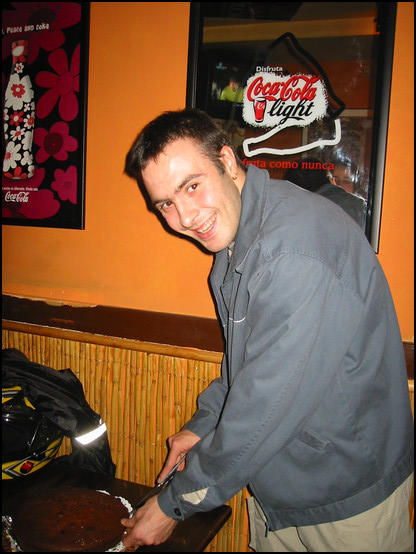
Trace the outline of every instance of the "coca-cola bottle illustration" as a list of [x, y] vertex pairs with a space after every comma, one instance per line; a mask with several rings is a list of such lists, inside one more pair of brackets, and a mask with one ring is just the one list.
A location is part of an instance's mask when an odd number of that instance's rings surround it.
[[5, 93], [4, 114], [4, 124], [5, 154], [3, 162], [3, 173], [6, 178], [13, 179], [27, 179], [32, 177], [34, 173], [34, 166], [32, 148], [35, 117], [35, 107], [34, 94], [26, 63], [28, 56], [28, 40], [18, 40], [13, 42], [11, 47], [12, 61], [12, 67]]

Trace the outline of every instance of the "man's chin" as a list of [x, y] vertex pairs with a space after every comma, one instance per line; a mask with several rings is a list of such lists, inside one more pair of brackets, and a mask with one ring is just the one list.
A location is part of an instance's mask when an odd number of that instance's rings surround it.
[[222, 250], [227, 246], [220, 243], [217, 241], [206, 241], [198, 239], [195, 239], [203, 248], [206, 251], [214, 254]]

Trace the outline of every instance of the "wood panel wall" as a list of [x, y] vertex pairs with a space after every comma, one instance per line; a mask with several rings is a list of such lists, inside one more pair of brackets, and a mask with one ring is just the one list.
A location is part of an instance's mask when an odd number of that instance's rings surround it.
[[[93, 410], [99, 414], [107, 426], [112, 457], [116, 467], [116, 477], [152, 486], [167, 454], [166, 438], [181, 428], [195, 411], [197, 395], [215, 378], [220, 375], [221, 353], [171, 346], [35, 325], [3, 320], [2, 348], [17, 348], [33, 361], [57, 369], [70, 368], [82, 383], [86, 399]], [[232, 509], [232, 516], [217, 536], [206, 549], [207, 552], [250, 552], [246, 502], [248, 492], [245, 488], [228, 502]], [[409, 389], [412, 412], [414, 408], [414, 380], [409, 378]], [[71, 452], [69, 440], [65, 440], [59, 454], [63, 455]], [[413, 499], [410, 508], [413, 519]]]

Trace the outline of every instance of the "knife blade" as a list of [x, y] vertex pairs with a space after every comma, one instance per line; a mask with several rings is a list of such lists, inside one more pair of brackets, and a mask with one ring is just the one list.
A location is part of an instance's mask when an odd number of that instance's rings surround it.
[[144, 505], [149, 499], [159, 493], [172, 479], [176, 473], [179, 467], [186, 458], [186, 453], [175, 465], [172, 469], [168, 474], [164, 480], [157, 484], [140, 500], [138, 504], [134, 506], [130, 512], [129, 511], [128, 517], [132, 517], [138, 509]]

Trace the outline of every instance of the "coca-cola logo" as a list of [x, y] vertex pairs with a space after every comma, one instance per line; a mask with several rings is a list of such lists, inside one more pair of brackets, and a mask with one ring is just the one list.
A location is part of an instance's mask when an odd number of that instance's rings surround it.
[[29, 199], [29, 192], [20, 191], [16, 193], [13, 193], [9, 191], [7, 191], [4, 198], [6, 202], [14, 202], [27, 203]]
[[275, 82], [268, 80], [265, 83], [262, 76], [255, 76], [247, 88], [247, 98], [252, 101], [257, 96], [263, 96], [267, 99], [273, 101], [277, 100], [278, 95], [282, 101], [303, 99], [312, 100], [315, 98], [317, 89], [313, 85], [320, 80], [318, 77], [313, 77], [302, 75], [293, 75], [288, 79]]
[[272, 136], [286, 128], [293, 126], [304, 127], [327, 115], [328, 103], [326, 88], [320, 77], [306, 74], [284, 75], [271, 72], [259, 71], [249, 78], [244, 92], [243, 109], [243, 119], [251, 126], [268, 128], [263, 134], [247, 138], [243, 142], [243, 153], [248, 157], [260, 154], [285, 155], [303, 152], [316, 147], [331, 146], [338, 144], [341, 138], [341, 127], [339, 118], [334, 120], [334, 135], [330, 137], [323, 137], [306, 144], [302, 143], [295, 147], [277, 148], [267, 142]]
[[325, 115], [327, 108], [327, 99], [324, 85], [317, 76], [301, 74], [286, 76], [278, 75], [267, 72], [259, 72], [248, 79], [244, 95], [243, 118], [248, 124], [260, 127], [277, 128], [274, 132], [290, 126], [306, 126]]

